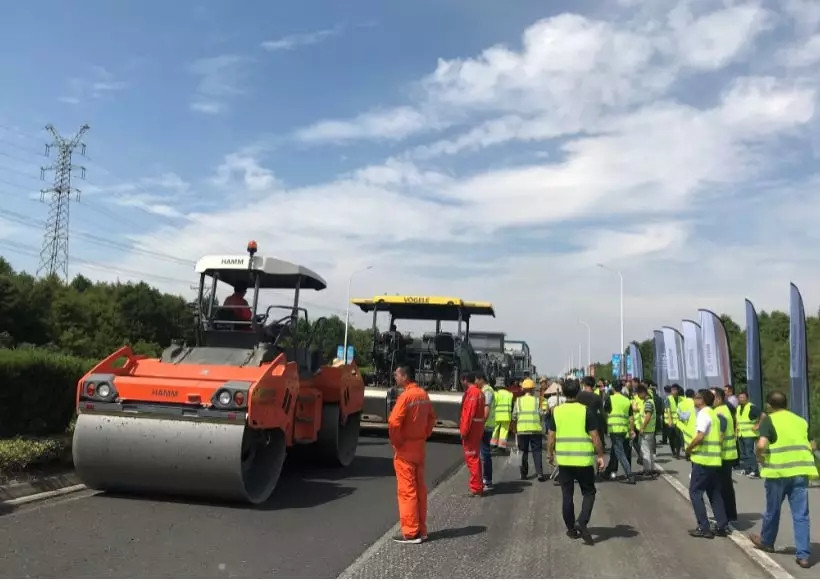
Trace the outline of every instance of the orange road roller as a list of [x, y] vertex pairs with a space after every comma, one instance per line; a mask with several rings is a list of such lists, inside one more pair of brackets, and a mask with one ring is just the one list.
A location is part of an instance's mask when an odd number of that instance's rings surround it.
[[[322, 317], [310, 325], [298, 324], [301, 314], [307, 322], [307, 311], [299, 307], [299, 295], [303, 289], [323, 290], [327, 283], [310, 269], [272, 257], [257, 256], [257, 244], [251, 241], [246, 255], [204, 256], [195, 266], [199, 277], [194, 344], [172, 343], [158, 359], [138, 355], [128, 345], [109, 355], [79, 380], [77, 390], [77, 419], [73, 440], [73, 456], [76, 473], [89, 488], [107, 491], [191, 496], [255, 504], [265, 503], [276, 487], [289, 448], [295, 445], [320, 462], [341, 467], [350, 465], [356, 454], [365, 388], [356, 363], [337, 365], [322, 364], [320, 351], [313, 346], [314, 333], [323, 323]], [[271, 290], [292, 290], [293, 304], [259, 307], [262, 293]], [[230, 293], [221, 306], [216, 298], [222, 284]]]

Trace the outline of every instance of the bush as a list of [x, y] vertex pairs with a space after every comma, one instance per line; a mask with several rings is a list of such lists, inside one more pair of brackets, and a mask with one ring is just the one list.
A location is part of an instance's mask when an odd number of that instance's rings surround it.
[[65, 433], [74, 414], [77, 381], [97, 362], [76, 357], [53, 353], [38, 349], [0, 349], [0, 439], [21, 435], [39, 436]]
[[35, 466], [54, 463], [64, 457], [69, 448], [69, 440], [65, 438], [53, 438], [35, 439], [19, 438], [0, 440], [0, 476], [6, 476], [21, 472]]

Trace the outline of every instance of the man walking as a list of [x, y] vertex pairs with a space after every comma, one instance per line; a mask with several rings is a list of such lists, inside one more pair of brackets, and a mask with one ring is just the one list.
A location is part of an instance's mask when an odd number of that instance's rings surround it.
[[513, 408], [513, 418], [516, 423], [517, 442], [521, 455], [520, 475], [522, 479], [526, 479], [528, 475], [528, 454], [531, 450], [536, 474], [539, 481], [543, 482], [547, 480], [543, 470], [542, 447], [543, 435], [538, 400], [533, 394], [535, 386], [534, 381], [528, 378], [523, 380], [521, 384], [523, 395], [515, 400]]
[[477, 376], [473, 373], [464, 373], [460, 379], [465, 390], [462, 400], [460, 420], [460, 433], [465, 459], [465, 463], [469, 472], [469, 497], [482, 497], [483, 489], [481, 466], [479, 455], [484, 429], [484, 421], [485, 407], [483, 394], [475, 383]]
[[[695, 434], [685, 450], [691, 461], [691, 473], [689, 487], [690, 500], [698, 524], [697, 528], [689, 531], [690, 536], [711, 539], [716, 535], [723, 536], [728, 535], [728, 524], [720, 488], [721, 453], [720, 426], [718, 417], [712, 408], [714, 396], [709, 389], [701, 389], [695, 394], [694, 403], [696, 411], [695, 426]], [[717, 526], [714, 531], [710, 527], [703, 497], [704, 493], [707, 495], [715, 517]]]
[[612, 480], [616, 478], [619, 463], [624, 470], [628, 483], [635, 485], [636, 481], [631, 469], [631, 450], [626, 436], [634, 431], [634, 425], [632, 416], [630, 412], [630, 400], [619, 392], [615, 391], [607, 398], [604, 405], [611, 447], [609, 463], [606, 470]]
[[788, 497], [793, 523], [797, 564], [804, 569], [810, 567], [809, 559], [811, 555], [808, 480], [819, 477], [808, 435], [808, 424], [803, 418], [788, 410], [787, 396], [778, 390], [770, 392], [766, 400], [770, 411], [760, 424], [760, 437], [757, 444], [758, 459], [762, 466], [761, 475], [765, 481], [766, 508], [762, 522], [761, 534], [750, 534], [750, 539], [757, 548], [769, 552], [773, 552], [778, 530], [783, 500]]
[[481, 458], [483, 490], [487, 491], [493, 488], [493, 471], [491, 449], [491, 442], [495, 426], [495, 413], [496, 407], [494, 389], [486, 382], [486, 377], [482, 371], [476, 374], [476, 385], [482, 392], [484, 399], [484, 430], [482, 436], [480, 452]]
[[720, 479], [721, 493], [728, 522], [735, 522], [738, 518], [736, 499], [732, 474], [733, 467], [737, 461], [738, 456], [734, 422], [730, 408], [726, 405], [725, 392], [720, 388], [713, 388], [714, 400], [713, 408], [720, 420], [721, 444], [721, 466]]
[[667, 400], [667, 406], [665, 410], [665, 418], [668, 431], [668, 436], [671, 453], [675, 459], [679, 459], [682, 446], [682, 436], [677, 426], [678, 420], [678, 410], [681, 397], [681, 386], [676, 383], [670, 386], [670, 394]]
[[640, 420], [634, 427], [633, 437], [639, 442], [641, 452], [643, 471], [644, 476], [654, 479], [657, 477], [655, 466], [656, 440], [655, 436], [657, 417], [655, 402], [645, 385], [639, 384], [636, 389], [636, 394], [640, 402], [640, 409], [643, 414], [639, 416]]
[[761, 411], [749, 401], [747, 392], [738, 393], [738, 406], [736, 412], [740, 461], [744, 475], [753, 478], [759, 478], [760, 474], [756, 457], [755, 445], [758, 439], [758, 430], [762, 417]]
[[513, 395], [505, 386], [502, 379], [499, 378], [496, 384], [497, 390], [494, 394], [494, 405], [495, 409], [494, 421], [495, 425], [490, 444], [495, 447], [500, 451], [506, 451], [509, 431], [510, 426], [513, 401]]
[[407, 544], [417, 544], [427, 539], [427, 491], [424, 472], [426, 455], [426, 441], [432, 433], [436, 418], [430, 399], [426, 391], [410, 380], [411, 372], [408, 366], [399, 366], [394, 373], [397, 386], [403, 390], [391, 412], [388, 421], [389, 439], [394, 449], [394, 468], [397, 480], [397, 496], [401, 528], [401, 534], [393, 538], [395, 542]]
[[[579, 386], [577, 382], [568, 382], [564, 386], [565, 403], [556, 407], [549, 420], [548, 445], [548, 452], [550, 463], [555, 462], [559, 467], [559, 480], [562, 492], [562, 516], [570, 538], [582, 537], [586, 544], [592, 544], [593, 540], [587, 528], [593, 509], [596, 492], [595, 482], [597, 469], [604, 470], [603, 448], [598, 433], [597, 421], [592, 410], [577, 401]], [[574, 502], [574, 485], [577, 480], [581, 491], [583, 504], [576, 520]]]

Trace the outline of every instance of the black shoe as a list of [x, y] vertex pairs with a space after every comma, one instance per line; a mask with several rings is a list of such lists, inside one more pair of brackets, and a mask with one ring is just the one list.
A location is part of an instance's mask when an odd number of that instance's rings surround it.
[[406, 537], [403, 535], [397, 535], [392, 538], [393, 542], [404, 544], [418, 544], [422, 543], [422, 538], [419, 536], [410, 537]]
[[522, 480], [526, 480], [528, 475], [528, 470], [521, 469], [520, 472], [520, 477]]
[[626, 481], [628, 484], [632, 485], [636, 485], [636, 480], [634, 476], [635, 475], [630, 475]]
[[538, 481], [540, 482], [544, 482], [548, 480], [548, 478], [546, 475], [542, 474], [541, 474], [537, 476]]
[[581, 538], [581, 533], [577, 530], [573, 528], [566, 531], [566, 535], [570, 538], [572, 539], [576, 539]]
[[722, 528], [715, 526], [713, 526], [711, 530], [711, 531], [714, 536], [723, 537], [728, 537], [730, 533], [728, 528]]
[[690, 536], [697, 538], [713, 539], [714, 535], [711, 530], [705, 531], [699, 528], [688, 531]]
[[581, 525], [580, 523], [576, 523], [575, 527], [578, 531], [585, 544], [589, 545], [593, 545], [594, 543], [593, 539], [586, 526], [587, 525]]

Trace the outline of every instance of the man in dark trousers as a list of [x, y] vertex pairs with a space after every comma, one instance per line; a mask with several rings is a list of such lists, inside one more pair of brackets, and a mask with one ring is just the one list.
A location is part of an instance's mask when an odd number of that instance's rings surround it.
[[[591, 517], [596, 493], [595, 480], [597, 470], [604, 470], [603, 447], [599, 436], [597, 420], [592, 410], [577, 401], [579, 386], [578, 382], [567, 382], [564, 387], [565, 403], [556, 407], [548, 421], [548, 457], [551, 464], [556, 463], [559, 468], [559, 480], [562, 492], [562, 514], [569, 538], [582, 538], [586, 544], [590, 545], [594, 542], [587, 527]], [[580, 513], [576, 520], [574, 501], [574, 485], [577, 480], [582, 496], [582, 505]]]
[[603, 414], [603, 404], [602, 397], [594, 392], [595, 384], [595, 377], [587, 376], [581, 380], [581, 390], [577, 397], [577, 401], [591, 409], [595, 416], [597, 424], [597, 428], [602, 445], [604, 444], [604, 434], [605, 426]]

